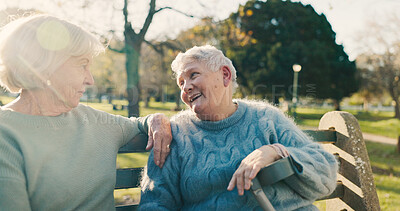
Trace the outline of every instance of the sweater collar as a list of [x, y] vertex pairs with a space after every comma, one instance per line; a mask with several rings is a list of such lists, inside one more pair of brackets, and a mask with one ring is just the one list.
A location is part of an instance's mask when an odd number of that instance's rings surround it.
[[237, 123], [243, 116], [246, 110], [246, 107], [244, 103], [240, 101], [234, 100], [234, 103], [238, 103], [238, 107], [236, 111], [230, 116], [222, 120], [218, 121], [205, 121], [201, 120], [194, 115], [192, 115], [192, 122], [197, 126], [203, 129], [208, 130], [219, 130], [230, 127], [231, 126]]

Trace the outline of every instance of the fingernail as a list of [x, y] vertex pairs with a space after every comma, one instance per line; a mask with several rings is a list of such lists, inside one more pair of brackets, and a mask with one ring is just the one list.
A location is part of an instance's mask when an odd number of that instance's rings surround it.
[[158, 167], [160, 165], [160, 161], [157, 161], [156, 164]]

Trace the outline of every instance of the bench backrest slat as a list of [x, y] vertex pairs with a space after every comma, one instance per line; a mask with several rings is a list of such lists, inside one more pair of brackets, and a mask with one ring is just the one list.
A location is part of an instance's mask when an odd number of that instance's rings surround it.
[[141, 172], [143, 171], [143, 167], [139, 168], [119, 169], [117, 169], [116, 182], [115, 189], [128, 188], [132, 188], [139, 187], [140, 185]]
[[144, 134], [139, 134], [136, 136], [130, 141], [125, 145], [119, 149], [118, 153], [129, 153], [142, 152], [146, 152], [145, 147], [146, 149], [148, 135]]
[[138, 210], [138, 205], [136, 204], [132, 205], [130, 205], [118, 206], [116, 207], [116, 211], [134, 211]]
[[335, 143], [337, 139], [336, 135], [336, 131], [332, 130], [303, 130], [304, 134], [305, 133], [312, 138], [313, 138], [313, 141], [321, 143]]

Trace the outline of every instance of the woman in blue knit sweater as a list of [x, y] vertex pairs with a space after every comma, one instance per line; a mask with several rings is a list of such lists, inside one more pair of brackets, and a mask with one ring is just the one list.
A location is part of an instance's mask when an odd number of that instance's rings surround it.
[[276, 108], [264, 102], [259, 102], [244, 100], [232, 100], [232, 95], [236, 86], [236, 71], [229, 59], [224, 56], [222, 52], [211, 46], [193, 47], [184, 53], [180, 53], [172, 63], [172, 68], [177, 77], [177, 83], [181, 91], [181, 98], [190, 109], [175, 116], [171, 121], [172, 132], [174, 140], [171, 145], [171, 153], [162, 169], [149, 161], [142, 184], [142, 192], [140, 206], [141, 210], [261, 210], [253, 195], [247, 191], [250, 187], [251, 183], [261, 168], [283, 157], [290, 156], [295, 162], [296, 176], [264, 188], [264, 191], [276, 210], [318, 210], [312, 204], [316, 199], [329, 194], [335, 189], [337, 165], [334, 157], [297, 128], [294, 123]]

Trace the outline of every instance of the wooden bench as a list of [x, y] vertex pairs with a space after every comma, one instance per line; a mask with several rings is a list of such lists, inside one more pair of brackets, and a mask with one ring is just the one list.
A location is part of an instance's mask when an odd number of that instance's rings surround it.
[[[379, 201], [377, 195], [372, 172], [366, 148], [357, 119], [351, 114], [347, 112], [332, 111], [327, 113], [321, 118], [318, 130], [304, 130], [304, 132], [314, 139], [314, 141], [321, 143], [326, 150], [336, 155], [339, 162], [339, 166], [337, 186], [336, 190], [329, 196], [319, 199], [326, 201], [326, 210], [353, 210], [360, 211], [364, 210], [373, 211], [380, 210]], [[125, 188], [139, 187], [140, 177], [142, 168], [135, 168], [131, 169], [117, 169], [117, 176], [116, 189]], [[139, 135], [126, 145], [120, 149], [119, 153], [144, 152], [147, 141], [146, 135]], [[136, 210], [137, 205], [116, 206], [118, 211], [132, 210]]]

